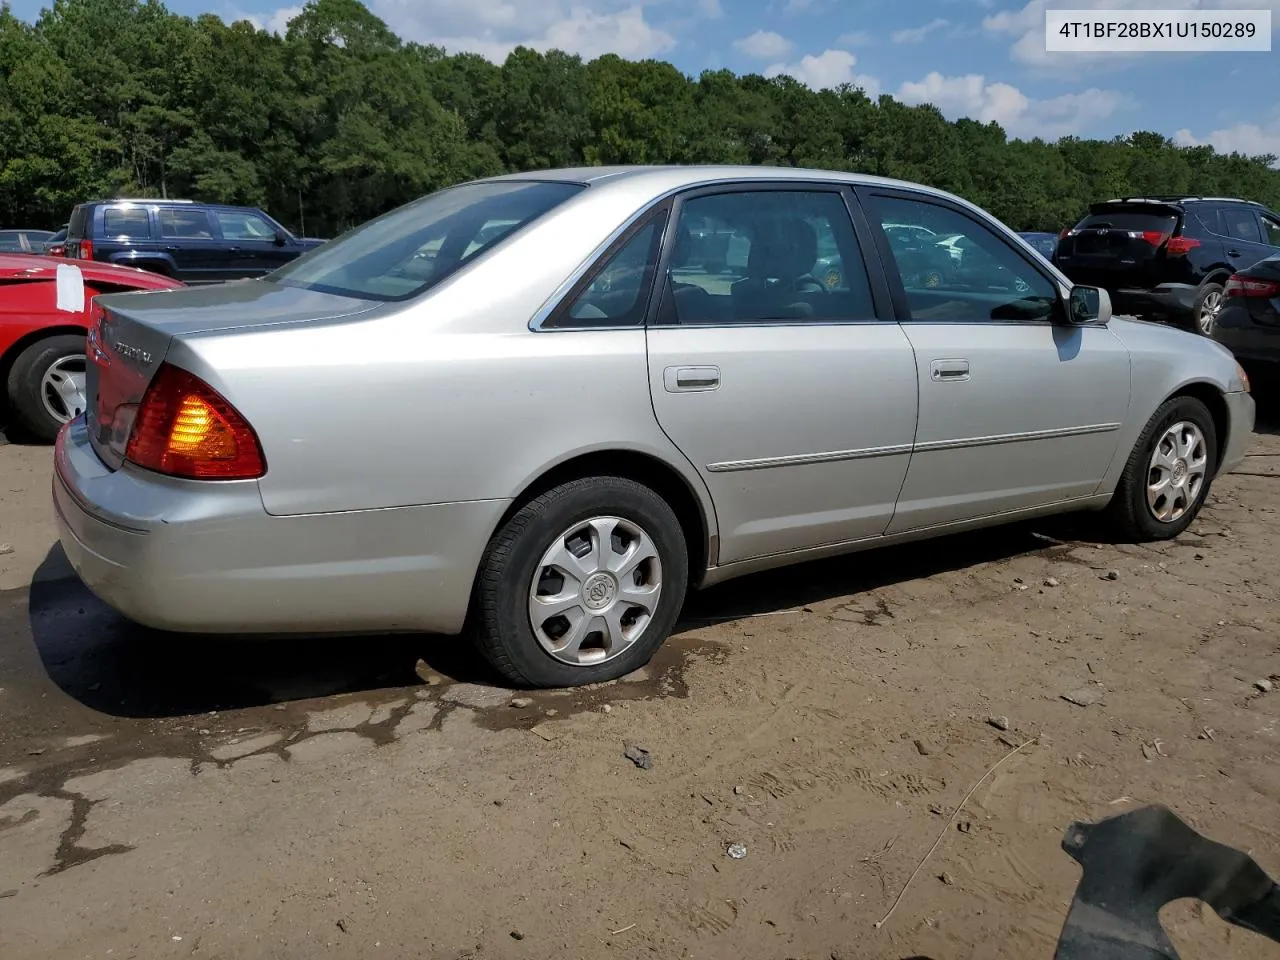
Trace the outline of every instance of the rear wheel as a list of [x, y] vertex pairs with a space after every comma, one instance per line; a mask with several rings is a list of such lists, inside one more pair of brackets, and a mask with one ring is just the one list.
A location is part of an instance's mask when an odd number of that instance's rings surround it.
[[597, 476], [568, 482], [526, 503], [493, 537], [482, 561], [474, 593], [471, 632], [481, 652], [504, 677], [521, 686], [564, 687], [613, 680], [646, 664], [671, 631], [682, 607], [688, 579], [687, 545], [680, 525], [672, 509], [649, 488], [622, 477]]
[[1185, 325], [1191, 331], [1207, 337], [1212, 335], [1218, 312], [1223, 304], [1223, 286], [1215, 282], [1207, 282], [1200, 287], [1194, 300], [1192, 312]]
[[83, 336], [57, 335], [36, 341], [18, 355], [9, 373], [7, 391], [10, 408], [17, 425], [35, 440], [53, 441], [62, 425], [84, 412], [87, 406], [85, 341]]
[[1210, 412], [1200, 400], [1186, 396], [1169, 399], [1153, 415], [1130, 456], [1108, 511], [1119, 532], [1134, 542], [1171, 539], [1185, 530], [1194, 520], [1204, 503], [1216, 470], [1216, 429]]

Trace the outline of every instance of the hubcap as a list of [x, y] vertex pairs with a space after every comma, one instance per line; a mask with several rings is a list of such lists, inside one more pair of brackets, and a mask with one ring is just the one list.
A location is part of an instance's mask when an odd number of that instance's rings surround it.
[[662, 590], [662, 567], [654, 541], [635, 523], [616, 517], [595, 517], [571, 527], [554, 540], [543, 555], [533, 575], [529, 593], [529, 616], [535, 639], [548, 654], [564, 663], [576, 666], [600, 664], [617, 657], [639, 639], [655, 614]]
[[1202, 301], [1199, 320], [1202, 332], [1207, 335], [1211, 333], [1222, 302], [1222, 295], [1215, 291], [1208, 292]]
[[82, 414], [87, 409], [86, 388], [86, 358], [82, 353], [62, 357], [49, 366], [42, 377], [40, 395], [45, 410], [56, 422], [65, 423]]
[[1202, 491], [1207, 469], [1207, 445], [1201, 429], [1191, 422], [1184, 421], [1175, 424], [1166, 430], [1156, 445], [1149, 464], [1147, 491], [1147, 502], [1152, 515], [1156, 520], [1167, 523], [1177, 522], [1194, 504]]

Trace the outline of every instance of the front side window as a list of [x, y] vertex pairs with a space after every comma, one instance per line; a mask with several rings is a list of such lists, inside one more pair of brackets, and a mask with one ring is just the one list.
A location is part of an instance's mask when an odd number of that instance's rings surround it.
[[104, 233], [107, 237], [150, 238], [151, 230], [147, 208], [136, 206], [108, 207], [103, 211]]
[[777, 322], [849, 322], [875, 318], [869, 281], [844, 198], [836, 191], [758, 190], [698, 196], [683, 202], [664, 288], [664, 322], [683, 325]]
[[252, 213], [239, 211], [214, 211], [223, 239], [235, 240], [275, 241], [277, 228], [260, 216]]
[[[399, 300], [415, 296], [436, 285], [467, 262], [586, 188], [580, 184], [559, 182], [495, 181], [467, 184], [436, 192], [370, 221], [317, 248], [268, 275], [273, 282], [371, 300]], [[481, 230], [497, 221], [510, 222], [511, 228], [484, 246], [473, 244]]]
[[919, 321], [972, 322], [995, 320], [1050, 320], [1058, 300], [1057, 287], [987, 226], [951, 208], [922, 200], [874, 195], [871, 201], [875, 216], [882, 225], [906, 293], [911, 319]]
[[1261, 218], [1265, 235], [1264, 242], [1272, 246], [1280, 247], [1280, 220], [1265, 213]]
[[0, 231], [0, 252], [24, 252], [28, 249], [23, 236], [19, 231]]

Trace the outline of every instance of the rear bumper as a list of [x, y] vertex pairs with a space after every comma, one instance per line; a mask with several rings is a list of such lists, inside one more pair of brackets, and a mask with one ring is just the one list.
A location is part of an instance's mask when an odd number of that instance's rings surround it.
[[1241, 391], [1225, 394], [1228, 411], [1229, 424], [1227, 441], [1218, 474], [1224, 474], [1238, 468], [1245, 458], [1254, 428], [1256, 412], [1255, 402], [1249, 393]]
[[309, 633], [411, 631], [454, 633], [461, 631], [480, 554], [508, 502], [483, 501], [277, 518], [266, 513], [255, 481], [211, 482], [173, 480], [128, 466], [111, 472], [90, 447], [85, 423], [79, 419], [61, 432], [55, 450], [53, 497], [60, 541], [72, 565], [85, 584], [106, 603], [136, 622], [161, 629], [205, 633]]
[[1193, 285], [1169, 283], [1146, 289], [1121, 287], [1110, 291], [1116, 313], [1154, 314], [1161, 316], [1188, 316], [1193, 313], [1199, 288]]

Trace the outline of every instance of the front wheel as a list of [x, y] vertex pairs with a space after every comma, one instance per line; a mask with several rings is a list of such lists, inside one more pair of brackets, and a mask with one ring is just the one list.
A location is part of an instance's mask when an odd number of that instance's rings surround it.
[[672, 630], [682, 607], [688, 580], [688, 552], [681, 525], [668, 504], [649, 488], [623, 477], [595, 476], [560, 485], [526, 504], [493, 536], [482, 561], [474, 591], [471, 632], [481, 652], [504, 677], [521, 686], [568, 687], [616, 679], [645, 665]]
[[1169, 399], [1153, 415], [1130, 456], [1108, 511], [1119, 532], [1136, 542], [1170, 539], [1180, 534], [1194, 521], [1205, 501], [1216, 470], [1216, 429], [1210, 412], [1200, 400], [1186, 396]]
[[34, 439], [48, 442], [54, 440], [62, 425], [84, 412], [87, 406], [85, 341], [83, 336], [57, 335], [36, 341], [19, 354], [9, 372], [7, 390], [10, 409], [17, 425]]

